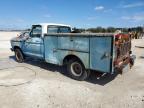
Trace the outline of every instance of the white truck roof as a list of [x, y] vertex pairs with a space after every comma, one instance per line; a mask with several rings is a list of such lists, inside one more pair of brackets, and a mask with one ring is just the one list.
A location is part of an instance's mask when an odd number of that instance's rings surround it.
[[70, 27], [72, 29], [70, 25], [61, 24], [53, 23], [41, 23], [37, 24], [33, 24], [36, 25], [41, 25], [43, 30], [42, 31], [42, 37], [46, 32], [47, 34], [47, 27], [52, 25], [57, 26], [63, 26]]
[[33, 24], [35, 25], [48, 26], [52, 25], [57, 26], [63, 26], [72, 27], [69, 25], [64, 24], [52, 23], [40, 23], [38, 24]]

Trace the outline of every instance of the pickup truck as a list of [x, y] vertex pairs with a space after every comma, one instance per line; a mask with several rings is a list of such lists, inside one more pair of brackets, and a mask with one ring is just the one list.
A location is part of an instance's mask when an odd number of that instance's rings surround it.
[[15, 55], [17, 62], [23, 62], [27, 56], [28, 57], [37, 58], [42, 60], [48, 63], [59, 65], [67, 65], [67, 70], [71, 78], [78, 80], [84, 80], [89, 77], [91, 71], [89, 70], [95, 70], [95, 72], [100, 71], [98, 72], [114, 74], [115, 70], [120, 70], [120, 73], [121, 72], [124, 65], [129, 64], [130, 64], [131, 67], [134, 63], [134, 56], [131, 56], [131, 39], [129, 35], [127, 34], [118, 34], [116, 35], [112, 33], [72, 33], [72, 29], [69, 25], [59, 24], [44, 23], [42, 24], [33, 25], [31, 30], [29, 33], [25, 33], [21, 35], [18, 37], [11, 39], [11, 46], [12, 46], [11, 50], [15, 52]]

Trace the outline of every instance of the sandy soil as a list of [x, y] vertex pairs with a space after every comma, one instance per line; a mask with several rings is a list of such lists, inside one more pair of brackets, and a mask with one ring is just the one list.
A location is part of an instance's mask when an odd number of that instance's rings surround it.
[[144, 59], [140, 57], [144, 54], [144, 49], [140, 48], [136, 48], [135, 45], [144, 45], [143, 43], [144, 39], [137, 40], [133, 40], [133, 51], [137, 56], [136, 62], [134, 67], [130, 71], [127, 67], [124, 74], [122, 75], [117, 74], [104, 76], [99, 79], [97, 73], [93, 72], [88, 80], [80, 82], [73, 80], [67, 76], [66, 72], [64, 67], [60, 67], [42, 62], [43, 61], [32, 60], [28, 59], [25, 63], [19, 64], [14, 60], [13, 53], [9, 49], [10, 47], [9, 40], [18, 33], [12, 32], [14, 33], [8, 32], [0, 32], [0, 104], [1, 108], [144, 108], [144, 68], [143, 63], [144, 65]]
[[7, 57], [13, 53], [10, 51], [11, 46], [10, 43], [10, 38], [11, 40], [14, 36], [15, 37], [21, 33], [19, 32], [0, 32], [0, 56], [1, 54], [0, 58], [4, 58]]

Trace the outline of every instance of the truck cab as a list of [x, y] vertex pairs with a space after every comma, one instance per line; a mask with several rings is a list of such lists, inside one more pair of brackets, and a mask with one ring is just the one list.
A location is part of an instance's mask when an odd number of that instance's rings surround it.
[[[23, 33], [22, 36], [21, 36], [14, 38], [11, 40], [12, 50], [16, 50], [14, 49], [18, 48], [22, 51], [23, 55], [27, 56], [34, 57], [41, 59], [44, 59], [44, 34], [50, 33], [48, 34], [55, 33], [71, 33], [72, 30], [70, 26], [68, 25], [61, 24], [47, 23], [42, 23], [40, 24], [32, 25], [31, 32], [30, 30], [29, 34]], [[16, 56], [17, 61], [22, 62], [22, 61], [18, 59], [18, 56]]]

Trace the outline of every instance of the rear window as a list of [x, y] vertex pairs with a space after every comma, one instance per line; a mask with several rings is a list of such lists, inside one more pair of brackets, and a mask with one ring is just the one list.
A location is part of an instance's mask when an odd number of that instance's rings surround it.
[[70, 33], [71, 31], [70, 27], [60, 26], [48, 26], [47, 32], [50, 33]]
[[69, 27], [60, 27], [59, 29], [59, 33], [70, 33], [71, 31]]
[[47, 32], [50, 33], [58, 33], [58, 31], [59, 27], [57, 26], [48, 26], [48, 28]]

